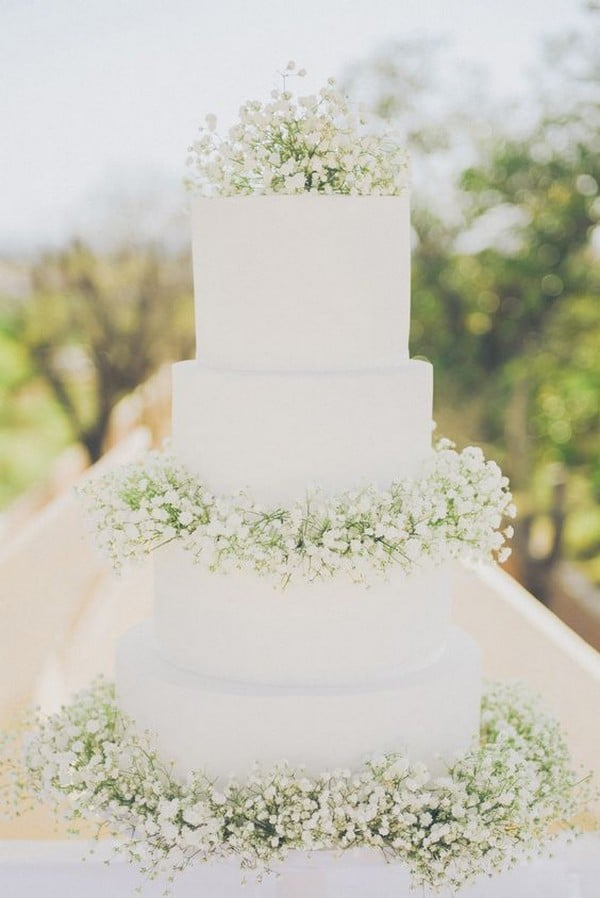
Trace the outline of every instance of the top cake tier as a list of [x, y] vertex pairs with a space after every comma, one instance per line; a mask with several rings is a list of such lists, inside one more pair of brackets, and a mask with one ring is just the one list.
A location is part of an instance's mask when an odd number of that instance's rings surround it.
[[410, 233], [408, 196], [330, 196], [309, 194], [194, 198], [192, 212], [197, 358], [206, 366], [242, 370], [334, 370], [388, 367], [407, 360], [410, 307]]

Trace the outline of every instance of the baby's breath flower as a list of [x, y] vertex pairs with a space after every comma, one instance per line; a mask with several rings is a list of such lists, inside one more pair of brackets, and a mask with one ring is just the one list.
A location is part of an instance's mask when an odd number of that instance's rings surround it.
[[27, 720], [21, 757], [3, 752], [12, 805], [31, 807], [34, 800], [46, 803], [75, 820], [97, 821], [113, 835], [120, 850], [148, 876], [172, 876], [192, 863], [236, 856], [242, 866], [266, 872], [290, 851], [359, 847], [376, 848], [410, 869], [414, 886], [454, 890], [480, 875], [505, 869], [546, 846], [559, 825], [566, 826], [586, 796], [577, 792], [564, 737], [556, 721], [521, 686], [493, 685], [483, 696], [480, 742], [452, 765], [444, 776], [433, 777], [426, 767], [394, 752], [372, 757], [356, 770], [340, 769], [313, 776], [282, 761], [269, 770], [256, 767], [245, 784], [232, 780], [218, 783], [199, 770], [182, 782], [160, 758], [151, 733], [140, 733], [116, 705], [113, 685], [101, 678], [56, 714]]
[[245, 491], [232, 496], [216, 496], [199, 480], [169, 454], [151, 453], [143, 463], [131, 465], [87, 483], [82, 490], [95, 523], [98, 542], [117, 568], [130, 559], [138, 558], [178, 538], [196, 559], [212, 570], [249, 569], [260, 575], [279, 577], [285, 585], [292, 579], [324, 579], [341, 575], [362, 583], [384, 575], [395, 565], [409, 575], [425, 562], [438, 564], [456, 558], [505, 560], [509, 552], [504, 542], [511, 531], [502, 522], [514, 512], [507, 480], [494, 462], [486, 462], [480, 450], [470, 447], [458, 453], [448, 441], [441, 441], [417, 478], [394, 481], [387, 490], [371, 485], [332, 496], [315, 487], [288, 508], [264, 508]]
[[[248, 101], [240, 108], [239, 123], [230, 128], [226, 137], [220, 137], [216, 129], [216, 116], [208, 115], [197, 139], [189, 149], [188, 164], [191, 171], [187, 186], [203, 195], [270, 194], [274, 193], [293, 194], [307, 192], [346, 194], [394, 195], [406, 192], [408, 177], [408, 157], [394, 132], [381, 135], [367, 132], [368, 116], [363, 108], [359, 121], [354, 117], [344, 97], [335, 87], [335, 79], [329, 79], [326, 86], [316, 94], [295, 98], [287, 88], [272, 91], [269, 103]], [[307, 71], [290, 60], [283, 74], [285, 82], [291, 76], [305, 77]]]

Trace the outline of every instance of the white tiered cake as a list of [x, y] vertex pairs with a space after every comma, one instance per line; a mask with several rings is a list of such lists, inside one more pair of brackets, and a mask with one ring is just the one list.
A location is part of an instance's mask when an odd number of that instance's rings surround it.
[[[125, 635], [118, 644], [115, 684], [98, 679], [50, 718], [40, 717], [24, 752], [24, 787], [62, 811], [68, 796], [74, 820], [101, 818], [128, 857], [146, 875], [174, 876], [196, 862], [223, 861], [223, 895], [229, 859], [246, 869], [282, 871], [282, 893], [336, 897], [368, 881], [369, 895], [407, 894], [408, 885], [455, 890], [474, 877], [504, 869], [542, 845], [558, 821], [573, 820], [573, 773], [560, 727], [520, 690], [496, 683], [482, 693], [480, 649], [450, 621], [453, 567], [457, 560], [504, 560], [514, 509], [506, 477], [476, 446], [457, 451], [446, 439], [431, 446], [432, 374], [429, 363], [409, 360], [410, 234], [406, 154], [392, 133], [368, 132], [330, 82], [316, 94], [295, 99], [284, 85], [295, 64], [288, 63], [282, 91], [272, 91], [271, 102], [248, 101], [224, 138], [211, 115], [190, 150], [193, 237], [198, 359], [173, 366], [173, 446], [82, 484], [99, 544], [115, 566], [153, 554], [154, 616]], [[342, 849], [349, 864], [331, 863]]]
[[[303, 496], [312, 484], [332, 493], [372, 482], [385, 489], [393, 480], [415, 473], [431, 451], [432, 377], [430, 364], [408, 359], [410, 244], [408, 196], [328, 196], [309, 194], [202, 198], [193, 200], [193, 243], [199, 360], [173, 366], [173, 451], [218, 494], [246, 489], [260, 502], [283, 505]], [[293, 581], [284, 589], [270, 578], [243, 571], [212, 573], [175, 542], [155, 552], [155, 612], [153, 622], [137, 626], [123, 638], [118, 648], [116, 683], [119, 704], [141, 727], [155, 731], [162, 757], [173, 760], [180, 775], [199, 768], [218, 780], [247, 774], [255, 763], [267, 766], [284, 759], [315, 774], [337, 767], [355, 767], [375, 752], [402, 751], [436, 769], [466, 750], [478, 730], [481, 685], [480, 652], [469, 636], [449, 624], [452, 567], [429, 565], [408, 577], [398, 569], [367, 587], [344, 578]]]

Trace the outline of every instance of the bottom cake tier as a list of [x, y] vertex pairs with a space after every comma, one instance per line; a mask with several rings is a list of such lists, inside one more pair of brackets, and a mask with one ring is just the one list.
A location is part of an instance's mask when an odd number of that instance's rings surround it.
[[[481, 686], [481, 653], [474, 641], [458, 628], [452, 628], [443, 654], [433, 664], [412, 673], [344, 687], [294, 687], [259, 685], [204, 677], [175, 666], [162, 657], [156, 645], [151, 622], [144, 622], [131, 629], [120, 641], [117, 652], [116, 685], [118, 703], [140, 729], [154, 731], [162, 759], [174, 762], [176, 773], [184, 778], [193, 770], [204, 770], [211, 778], [246, 777], [256, 763], [267, 768], [282, 759], [315, 775], [337, 768], [357, 766], [371, 755], [400, 751], [413, 760], [425, 762], [434, 772], [443, 772], [447, 762], [464, 752], [478, 733]], [[305, 647], [310, 666], [310, 646]]]

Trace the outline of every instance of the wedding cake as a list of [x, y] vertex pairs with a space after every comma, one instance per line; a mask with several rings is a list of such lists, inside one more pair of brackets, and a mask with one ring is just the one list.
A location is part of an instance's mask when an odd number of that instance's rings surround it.
[[[386, 489], [396, 478], [414, 475], [432, 452], [432, 366], [408, 357], [410, 246], [409, 202], [407, 193], [396, 196], [252, 196], [195, 198], [192, 213], [198, 359], [173, 366], [173, 453], [218, 493], [232, 494], [245, 489], [264, 505], [285, 506], [316, 484], [329, 495], [367, 482]], [[247, 776], [255, 762], [266, 767], [284, 758], [314, 773], [337, 767], [354, 767], [375, 752], [400, 751], [437, 769], [466, 750], [478, 731], [481, 684], [480, 652], [471, 638], [450, 623], [452, 565], [430, 563], [409, 576], [397, 570], [368, 587], [347, 577], [294, 581], [285, 586], [249, 571], [211, 572], [176, 543], [155, 551], [155, 620], [132, 629], [119, 644], [116, 677], [118, 703], [143, 728], [155, 732], [161, 752], [182, 775], [202, 768], [212, 777]]]
[[80, 490], [92, 515], [98, 542], [116, 567], [151, 554], [154, 567], [154, 614], [119, 640], [114, 684], [100, 678], [49, 719], [38, 718], [24, 758], [33, 793], [61, 808], [67, 795], [75, 819], [101, 819], [143, 873], [175, 875], [194, 862], [236, 858], [242, 867], [268, 871], [293, 852], [377, 849], [406, 867], [414, 885], [457, 888], [474, 877], [504, 869], [540, 847], [574, 814], [574, 776], [560, 725], [518, 689], [495, 683], [482, 691], [480, 649], [450, 619], [454, 567], [460, 559], [504, 558], [514, 509], [506, 477], [474, 446], [459, 451], [443, 439], [432, 444], [432, 370], [426, 361], [409, 359], [410, 231], [405, 155], [387, 135], [364, 134], [342, 96], [329, 83], [317, 95], [298, 98], [276, 90], [270, 103], [247, 102], [225, 140], [216, 133], [212, 115], [194, 148], [200, 191], [191, 203], [198, 359], [173, 366], [172, 447], [85, 482]]

